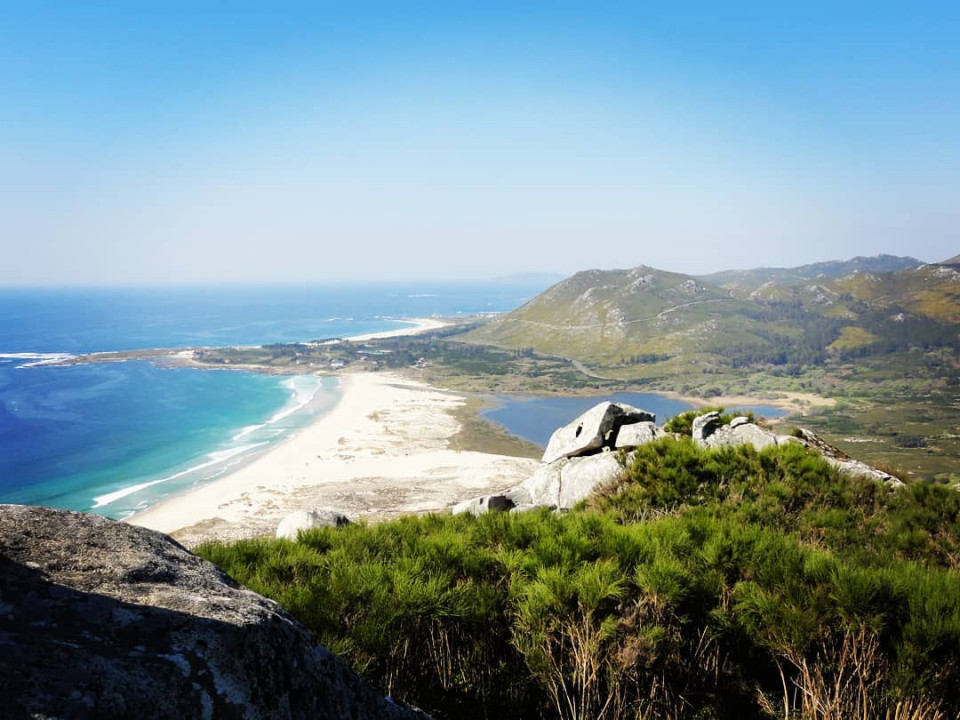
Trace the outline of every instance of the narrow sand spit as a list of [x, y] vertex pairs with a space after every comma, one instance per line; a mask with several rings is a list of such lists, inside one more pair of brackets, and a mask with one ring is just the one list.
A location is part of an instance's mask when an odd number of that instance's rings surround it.
[[449, 450], [447, 440], [460, 429], [450, 412], [463, 403], [463, 398], [392, 374], [354, 374], [342, 376], [342, 398], [332, 411], [288, 440], [229, 475], [172, 498], [128, 519], [131, 523], [168, 533], [189, 546], [207, 539], [232, 539], [272, 533], [282, 518], [294, 510], [315, 507], [332, 507], [354, 518], [380, 519], [405, 514], [441, 510], [460, 500], [512, 486], [529, 476], [538, 465], [535, 460], [482, 453]]

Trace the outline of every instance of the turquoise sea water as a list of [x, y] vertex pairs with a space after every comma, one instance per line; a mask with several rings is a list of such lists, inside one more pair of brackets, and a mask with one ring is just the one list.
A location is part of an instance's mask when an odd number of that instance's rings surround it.
[[[639, 393], [617, 393], [607, 395], [591, 396], [500, 396], [498, 406], [484, 412], [484, 416], [498, 423], [514, 434], [545, 447], [555, 429], [569, 423], [579, 415], [603, 400], [623, 402], [656, 414], [659, 425], [671, 417], [692, 407], [687, 403], [660, 395]], [[773, 419], [785, 416], [786, 412], [776, 407], [759, 405], [737, 408], [743, 410], [752, 410], [758, 415]]]
[[518, 306], [542, 288], [521, 286], [418, 284], [339, 287], [259, 288], [200, 288], [125, 290], [0, 290], [0, 501], [46, 505], [125, 517], [169, 495], [218, 476], [268, 448], [331, 407], [338, 399], [337, 380], [310, 376], [283, 377], [229, 370], [167, 369], [142, 361], [71, 366], [42, 365], [49, 356], [125, 349], [249, 345], [343, 337], [404, 327], [396, 318], [506, 311]]

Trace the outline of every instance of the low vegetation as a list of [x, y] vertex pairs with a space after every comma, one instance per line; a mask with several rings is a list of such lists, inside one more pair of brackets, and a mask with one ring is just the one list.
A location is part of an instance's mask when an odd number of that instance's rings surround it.
[[960, 493], [941, 485], [912, 483], [898, 489], [840, 475], [818, 456], [800, 447], [701, 449], [688, 440], [665, 439], [624, 458], [625, 478], [572, 512], [410, 517], [387, 523], [310, 531], [298, 543], [263, 539], [201, 546], [198, 551], [244, 584], [279, 601], [317, 634], [318, 639], [394, 698], [420, 706], [440, 718], [832, 718], [947, 719], [960, 714]]
[[[718, 421], [722, 425], [729, 425], [734, 418], [741, 415], [740, 413], [734, 414], [724, 412], [725, 408], [721, 407], [706, 407], [698, 409], [685, 411], [670, 418], [663, 426], [665, 431], [689, 436], [692, 434], [693, 422], [696, 417], [705, 413], [715, 411], [719, 413]], [[749, 422], [754, 423], [757, 421], [753, 411], [747, 411], [742, 417], [746, 417]]]

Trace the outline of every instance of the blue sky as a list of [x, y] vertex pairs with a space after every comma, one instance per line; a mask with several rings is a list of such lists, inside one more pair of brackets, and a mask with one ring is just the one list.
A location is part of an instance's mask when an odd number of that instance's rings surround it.
[[0, 9], [0, 284], [85, 284], [482, 278], [522, 271], [571, 272], [585, 268], [648, 265], [684, 272], [798, 263], [885, 252], [935, 261], [960, 252], [960, 3], [722, 3], [451, 2], [167, 3], [6, 2]]

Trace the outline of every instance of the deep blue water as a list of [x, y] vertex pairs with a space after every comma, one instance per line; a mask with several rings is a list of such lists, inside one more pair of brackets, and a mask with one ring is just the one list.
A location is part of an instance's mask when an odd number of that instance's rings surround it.
[[349, 336], [401, 327], [396, 318], [512, 310], [543, 289], [529, 286], [433, 284], [334, 287], [0, 290], [0, 501], [48, 505], [124, 517], [170, 494], [223, 473], [330, 407], [337, 399], [337, 380], [305, 376], [290, 378], [227, 370], [165, 369], [144, 361], [70, 366], [26, 366], [48, 354], [200, 346], [253, 345]]
[[458, 315], [512, 310], [543, 288], [495, 284], [430, 284], [409, 285], [244, 287], [125, 289], [0, 290], [0, 353], [83, 353], [100, 351], [199, 346], [255, 345], [342, 337], [398, 327], [395, 318]]
[[[552, 433], [601, 401], [608, 400], [626, 403], [656, 414], [658, 425], [673, 416], [691, 408], [689, 404], [660, 395], [639, 393], [617, 393], [597, 396], [500, 396], [498, 407], [485, 411], [484, 416], [498, 423], [514, 434], [545, 447]], [[749, 406], [737, 409], [752, 410], [758, 415], [773, 418], [782, 417], [788, 413], [778, 408], [769, 406]]]

